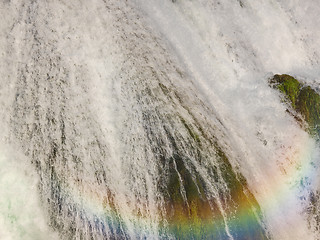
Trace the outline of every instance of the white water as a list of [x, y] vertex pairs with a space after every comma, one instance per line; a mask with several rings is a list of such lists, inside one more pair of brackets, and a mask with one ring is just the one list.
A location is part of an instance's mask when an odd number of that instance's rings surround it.
[[[147, 236], [157, 237], [158, 219], [157, 205], [163, 201], [154, 186], [158, 179], [156, 165], [153, 161], [152, 149], [143, 130], [141, 111], [148, 111], [147, 99], [142, 101], [142, 106], [135, 104], [135, 94], [145, 90], [135, 78], [154, 78], [148, 67], [159, 69], [158, 76], [166, 84], [170, 78], [174, 86], [192, 97], [195, 91], [212, 110], [215, 116], [208, 116], [216, 127], [220, 119], [225, 128], [221, 130], [234, 165], [239, 165], [264, 212], [268, 229], [274, 239], [315, 239], [308, 226], [304, 212], [305, 202], [300, 198], [307, 195], [307, 190], [299, 185], [301, 179], [309, 177], [312, 184], [317, 181], [316, 169], [309, 164], [319, 158], [314, 141], [285, 113], [285, 108], [276, 92], [268, 87], [267, 78], [273, 73], [288, 73], [299, 77], [315, 86], [319, 83], [319, 21], [317, 16], [320, 6], [316, 1], [242, 1], [243, 7], [236, 1], [173, 1], [136, 0], [129, 3], [113, 1], [23, 1], [14, 0], [0, 2], [0, 12], [3, 19], [0, 25], [0, 51], [2, 63], [0, 67], [0, 94], [2, 129], [1, 160], [0, 197], [0, 239], [42, 239], [48, 234], [53, 237], [46, 218], [47, 210], [41, 205], [37, 185], [39, 180], [29, 164], [31, 152], [40, 150], [40, 162], [44, 162], [46, 154], [50, 154], [51, 131], [62, 135], [58, 130], [50, 129], [45, 119], [37, 119], [27, 110], [38, 104], [40, 114], [46, 115], [48, 107], [54, 121], [61, 121], [62, 115], [66, 126], [67, 145], [72, 149], [63, 150], [68, 155], [75, 155], [82, 159], [83, 176], [77, 178], [77, 163], [63, 164], [63, 157], [59, 156], [58, 173], [68, 175], [65, 185], [72, 189], [65, 201], [75, 202], [74, 207], [97, 213], [102, 211], [93, 200], [83, 200], [95, 194], [99, 200], [107, 190], [99, 188], [95, 181], [95, 170], [98, 165], [106, 174], [106, 181], [118, 204], [119, 213], [128, 229], [129, 235], [134, 236], [137, 228], [134, 224], [134, 209], [137, 205], [147, 218], [141, 220], [142, 232], [148, 232]], [[29, 128], [37, 120], [45, 138], [33, 138], [29, 144], [23, 127]], [[47, 81], [41, 81], [38, 94], [30, 81], [37, 78], [44, 79], [48, 77], [55, 79], [66, 79], [70, 82], [51, 83]], [[14, 110], [14, 100], [18, 91], [26, 95]], [[154, 105], [170, 113], [176, 110], [170, 105], [165, 108], [160, 101]], [[97, 159], [105, 155], [109, 156], [107, 164]], [[182, 71], [183, 79], [175, 71], [175, 67]], [[28, 84], [23, 84], [22, 76], [26, 76]], [[95, 146], [92, 142], [99, 142], [99, 149]], [[144, 39], [131, 35], [135, 32]], [[64, 88], [63, 97], [58, 96]], [[83, 184], [77, 184], [81, 177]]]
[[297, 197], [306, 197], [306, 190], [301, 190], [299, 183], [301, 179], [308, 178], [308, 181], [317, 181], [317, 171], [310, 163], [320, 158], [313, 142], [284, 112], [284, 106], [279, 104], [279, 98], [268, 88], [266, 79], [273, 73], [286, 73], [298, 76], [306, 82], [319, 86], [319, 51], [316, 46], [320, 43], [318, 23], [315, 13], [319, 11], [320, 5], [312, 1], [267, 1], [242, 1], [243, 7], [236, 1], [203, 1], [178, 1], [174, 6], [168, 1], [145, 1], [141, 6], [155, 22], [154, 27], [159, 28], [173, 46], [188, 70], [213, 106], [217, 108], [235, 142], [235, 146], [240, 146], [242, 156], [240, 164], [243, 172], [256, 192], [269, 221], [269, 227], [275, 239], [314, 239], [312, 232], [306, 225], [301, 202]]

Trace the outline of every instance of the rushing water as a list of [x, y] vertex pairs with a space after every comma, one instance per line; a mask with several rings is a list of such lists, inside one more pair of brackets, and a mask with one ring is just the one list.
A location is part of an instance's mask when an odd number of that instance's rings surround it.
[[318, 51], [317, 11], [320, 7], [312, 1], [247, 1], [185, 0], [169, 1], [57, 0], [1, 0], [0, 51], [1, 55], [0, 76], [0, 113], [1, 125], [0, 154], [0, 239], [282, 239], [316, 239], [317, 224], [307, 214], [309, 192], [317, 188], [318, 157], [319, 151], [316, 143], [287, 113], [277, 92], [269, 88], [267, 79], [273, 73], [292, 73], [315, 87], [319, 84]]

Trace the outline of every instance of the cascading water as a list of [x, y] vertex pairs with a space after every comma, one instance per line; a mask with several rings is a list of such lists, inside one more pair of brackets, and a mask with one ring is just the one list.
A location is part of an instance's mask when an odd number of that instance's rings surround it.
[[[1, 2], [0, 45], [1, 56], [0, 75], [1, 130], [0, 159], [0, 239], [302, 239], [316, 239], [317, 222], [312, 222], [306, 212], [310, 192], [317, 190], [318, 145], [285, 110], [286, 106], [280, 100], [279, 94], [268, 86], [269, 72], [288, 72], [301, 77], [306, 82], [317, 87], [318, 33], [313, 28], [314, 9], [320, 9], [318, 5], [307, 1], [303, 9], [298, 1], [272, 1], [264, 2], [199, 0], [195, 1], [165, 1], [145, 0], [124, 1], [102, 0], [85, 1], [43, 0], [10, 0]], [[310, 12], [308, 18], [303, 17], [301, 10]]]

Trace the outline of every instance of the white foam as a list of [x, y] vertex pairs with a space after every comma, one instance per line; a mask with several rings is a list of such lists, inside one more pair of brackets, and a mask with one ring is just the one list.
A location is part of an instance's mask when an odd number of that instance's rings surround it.
[[11, 240], [55, 239], [59, 239], [57, 234], [53, 233], [51, 229], [48, 226], [48, 220], [40, 202], [38, 190], [38, 178], [33, 168], [22, 155], [12, 153], [10, 147], [9, 147], [2, 143], [0, 149], [0, 239], [5, 240]]

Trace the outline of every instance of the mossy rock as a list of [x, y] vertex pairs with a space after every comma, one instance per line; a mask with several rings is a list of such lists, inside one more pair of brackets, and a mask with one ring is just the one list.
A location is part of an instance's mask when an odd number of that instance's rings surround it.
[[320, 116], [320, 96], [312, 89], [308, 86], [309, 87], [304, 87], [300, 92], [298, 100], [296, 104], [296, 108], [304, 117], [306, 121], [309, 125], [311, 131], [317, 133], [319, 136]]
[[271, 86], [279, 90], [285, 97], [286, 102], [298, 113], [302, 116], [306, 123], [308, 123], [309, 128], [308, 129], [309, 133], [315, 136], [319, 139], [320, 135], [320, 97], [318, 93], [313, 89], [309, 86], [306, 86], [300, 83], [298, 80], [291, 76], [285, 74], [283, 75], [275, 75], [269, 82]]
[[283, 75], [275, 75], [273, 79], [271, 79], [270, 83], [273, 84], [275, 84], [276, 88], [282, 92], [288, 99], [291, 103], [292, 107], [295, 108], [296, 106], [296, 102], [299, 95], [300, 89], [301, 89], [301, 85], [296, 79], [291, 76], [285, 74]]
[[[162, 189], [166, 204], [167, 219], [169, 224], [169, 231], [174, 235], [176, 239], [229, 239], [224, 231], [225, 227], [222, 213], [217, 203], [217, 199], [211, 199], [206, 196], [206, 185], [200, 175], [193, 166], [185, 167], [188, 160], [183, 158], [183, 154], [174, 154], [169, 160], [169, 173], [168, 177], [167, 188]], [[230, 233], [237, 239], [268, 239], [268, 235], [260, 224], [259, 219], [262, 219], [260, 207], [253, 194], [249, 191], [245, 178], [239, 173], [235, 172], [227, 157], [220, 147], [216, 143], [213, 145], [216, 150], [217, 166], [221, 174], [217, 184], [226, 183], [226, 189], [220, 189], [219, 198], [228, 208], [223, 209], [228, 217], [228, 224]], [[187, 129], [195, 143], [201, 148], [200, 140], [203, 136], [194, 137], [198, 131], [188, 123], [183, 120], [183, 124]], [[215, 172], [214, 167], [212, 167], [212, 172]], [[180, 193], [182, 188], [184, 193]]]
[[[168, 235], [175, 239], [229, 239], [229, 233], [236, 239], [254, 240], [259, 239], [270, 239], [265, 229], [262, 213], [259, 204], [249, 189], [245, 178], [233, 168], [229, 158], [219, 140], [214, 135], [216, 126], [212, 125], [206, 118], [193, 114], [193, 109], [186, 107], [184, 97], [168, 85], [160, 83], [155, 90], [162, 95], [161, 100], [168, 99], [169, 104], [173, 103], [178, 112], [163, 110], [165, 114], [161, 113], [161, 108], [155, 111], [145, 110], [142, 115], [146, 132], [152, 151], [159, 162], [158, 169], [159, 173], [157, 187], [164, 204], [158, 207], [161, 214], [160, 229], [166, 240]], [[150, 91], [145, 93], [139, 92], [141, 98], [151, 95]], [[152, 98], [149, 102], [161, 102]], [[225, 230], [228, 223], [228, 231]], [[155, 107], [150, 105], [151, 110]]]

